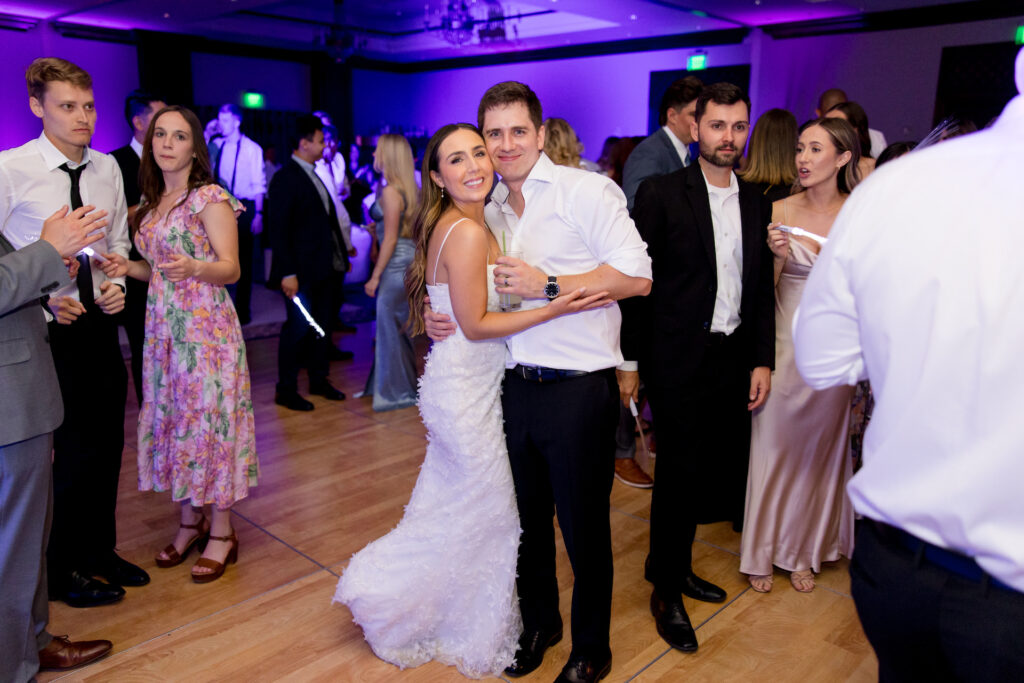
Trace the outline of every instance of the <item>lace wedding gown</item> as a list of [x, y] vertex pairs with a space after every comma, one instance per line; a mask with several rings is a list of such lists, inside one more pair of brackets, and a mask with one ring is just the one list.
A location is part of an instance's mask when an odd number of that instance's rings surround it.
[[[419, 410], [429, 435], [425, 459], [404, 516], [395, 529], [355, 554], [338, 582], [334, 600], [348, 606], [375, 655], [402, 668], [416, 666], [433, 659], [456, 667], [466, 677], [498, 676], [512, 662], [522, 627], [515, 590], [516, 567], [520, 528], [502, 424], [500, 389], [504, 371], [505, 345], [503, 340], [469, 341], [459, 329], [447, 339], [432, 346], [419, 387]], [[453, 316], [447, 284], [427, 285], [432, 309]], [[497, 296], [492, 283], [492, 267], [488, 267], [488, 310], [497, 310]]]

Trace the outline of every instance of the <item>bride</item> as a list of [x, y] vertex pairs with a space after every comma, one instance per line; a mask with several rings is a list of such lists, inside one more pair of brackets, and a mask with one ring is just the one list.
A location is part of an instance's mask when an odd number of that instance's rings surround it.
[[499, 314], [491, 269], [501, 250], [484, 222], [484, 206], [495, 176], [482, 137], [472, 124], [455, 124], [443, 127], [430, 139], [425, 152], [423, 197], [413, 230], [418, 249], [407, 278], [413, 334], [423, 333], [423, 302], [428, 293], [433, 310], [455, 317], [457, 332], [431, 348], [420, 383], [419, 412], [428, 431], [426, 456], [405, 513], [397, 527], [353, 556], [339, 581], [334, 600], [348, 606], [376, 655], [404, 669], [433, 659], [455, 667], [468, 677], [498, 676], [512, 663], [522, 626], [515, 594], [516, 564], [520, 530], [511, 473], [507, 457], [499, 396], [505, 361], [504, 337], [551, 319], [606, 304], [606, 292], [587, 296], [582, 288], [535, 309]]

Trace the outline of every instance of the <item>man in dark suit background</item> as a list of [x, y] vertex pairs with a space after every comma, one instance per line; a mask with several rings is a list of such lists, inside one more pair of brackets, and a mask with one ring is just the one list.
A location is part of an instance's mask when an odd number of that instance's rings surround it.
[[[125, 199], [128, 209], [127, 219], [130, 226], [141, 197], [138, 180], [143, 145], [152, 115], [167, 106], [163, 100], [154, 94], [138, 89], [131, 92], [126, 98], [124, 112], [125, 118], [132, 132], [132, 138], [128, 144], [111, 152], [122, 174]], [[131, 368], [135, 393], [140, 407], [142, 402], [142, 356], [146, 303], [149, 283], [133, 278], [126, 278], [125, 308], [118, 317], [128, 337], [131, 356]], [[129, 260], [143, 260], [132, 241]]]
[[[774, 359], [774, 298], [772, 256], [765, 239], [772, 206], [754, 187], [737, 179], [733, 169], [745, 145], [749, 127], [749, 100], [737, 86], [721, 83], [706, 87], [698, 99], [691, 135], [700, 143], [700, 162], [676, 172], [644, 181], [638, 191], [632, 216], [652, 258], [654, 281], [650, 296], [623, 301], [622, 345], [625, 358], [637, 359], [658, 428], [658, 462], [651, 509], [651, 542], [645, 575], [654, 585], [650, 606], [660, 635], [672, 646], [689, 653], [697, 649], [697, 641], [680, 596], [718, 603], [727, 598], [724, 590], [693, 575], [692, 548], [697, 524], [726, 520], [742, 525], [751, 426], [750, 412], [760, 406], [767, 396]], [[619, 373], [622, 395], [635, 394], [639, 379], [635, 373]]]
[[[324, 145], [323, 123], [317, 116], [301, 116], [296, 123], [291, 142], [293, 153], [290, 160], [275, 174], [270, 187], [268, 220], [272, 253], [271, 281], [278, 282], [286, 298], [287, 318], [280, 333], [279, 354], [279, 372], [275, 403], [293, 410], [310, 411], [315, 406], [297, 393], [297, 381], [301, 351], [309, 374], [310, 393], [335, 401], [343, 400], [345, 395], [330, 384], [327, 378], [329, 358], [331, 324], [335, 313], [332, 309], [333, 287], [338, 286], [336, 273], [347, 271], [347, 262], [335, 206], [326, 188], [316, 175], [314, 165], [322, 156]], [[297, 296], [328, 337], [316, 338], [293, 300]], [[310, 340], [307, 354], [302, 347], [306, 340]]]
[[704, 84], [695, 76], [688, 76], [672, 83], [663, 95], [659, 108], [659, 129], [642, 141], [632, 152], [626, 162], [623, 173], [623, 190], [626, 195], [628, 208], [632, 212], [638, 187], [646, 178], [668, 174], [690, 165], [688, 146], [694, 142], [691, 131], [697, 99]]
[[52, 512], [52, 466], [53, 430], [60, 425], [65, 411], [49, 345], [49, 338], [40, 300], [71, 281], [64, 259], [71, 259], [86, 246], [101, 238], [102, 233], [90, 234], [106, 225], [106, 211], [85, 212], [93, 207], [83, 207], [69, 214], [66, 206], [43, 224], [39, 240], [17, 250], [0, 234], [0, 385], [5, 389], [0, 395], [0, 587], [0, 681], [32, 681], [39, 668], [68, 668], [86, 663], [109, 653], [112, 644], [106, 640], [75, 642], [51, 636], [46, 630], [49, 614], [45, 556]]

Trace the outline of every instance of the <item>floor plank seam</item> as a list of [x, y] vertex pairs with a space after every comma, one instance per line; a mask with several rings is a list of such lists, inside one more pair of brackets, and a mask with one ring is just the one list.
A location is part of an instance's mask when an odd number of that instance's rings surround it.
[[719, 608], [693, 629], [695, 632], [708, 623], [718, 615], [728, 608], [748, 591], [752, 590], [749, 585], [734, 596], [732, 599], [727, 601]]
[[134, 651], [141, 647], [160, 639], [169, 637], [175, 633], [191, 626], [205, 621], [257, 599], [264, 597], [289, 586], [297, 582], [302, 581], [326, 569], [322, 568], [273, 587], [196, 619], [182, 624], [168, 631], [154, 636], [99, 660], [85, 667], [68, 672], [53, 680], [58, 680], [88, 671], [91, 667], [100, 665], [113, 659]]
[[847, 598], [852, 599], [852, 595], [836, 589], [828, 586], [824, 586], [817, 584], [823, 589], [843, 597]]
[[248, 517], [236, 510], [232, 510], [233, 514], [237, 515], [242, 519], [247, 522], [287, 548], [298, 554], [311, 562], [320, 568], [328, 571], [333, 574], [328, 567], [316, 560], [306, 553], [296, 548]]
[[700, 539], [695, 539], [696, 542], [702, 543], [716, 549], [721, 550], [737, 557], [740, 557], [740, 553], [724, 547], [718, 545], [706, 540]]
[[624, 510], [613, 505], [610, 505], [610, 510], [626, 516], [639, 521], [649, 524], [650, 522], [649, 518], [643, 517], [633, 513], [628, 512]]

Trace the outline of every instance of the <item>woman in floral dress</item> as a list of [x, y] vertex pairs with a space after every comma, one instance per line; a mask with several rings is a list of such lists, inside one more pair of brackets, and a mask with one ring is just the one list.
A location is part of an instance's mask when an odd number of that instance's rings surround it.
[[[173, 542], [155, 558], [159, 567], [178, 566], [196, 545], [203, 554], [191, 571], [194, 582], [203, 583], [220, 578], [226, 565], [237, 560], [238, 542], [230, 523], [231, 505], [247, 496], [257, 477], [252, 405], [245, 347], [238, 318], [224, 286], [239, 278], [236, 217], [242, 205], [212, 180], [207, 149], [197, 117], [187, 108], [172, 106], [157, 113], [149, 126], [141, 160], [140, 179], [143, 200], [135, 216], [136, 245], [146, 261], [131, 261], [112, 255], [104, 270], [149, 280], [143, 368], [143, 398], [138, 427], [139, 490], [171, 491], [173, 500], [182, 502], [180, 528]], [[212, 505], [212, 522], [206, 519], [202, 506]]]

